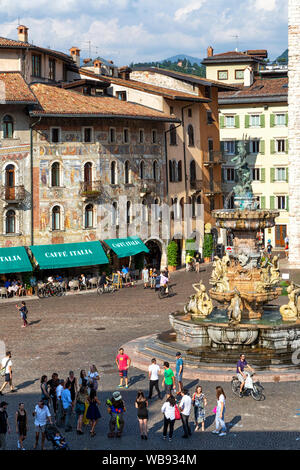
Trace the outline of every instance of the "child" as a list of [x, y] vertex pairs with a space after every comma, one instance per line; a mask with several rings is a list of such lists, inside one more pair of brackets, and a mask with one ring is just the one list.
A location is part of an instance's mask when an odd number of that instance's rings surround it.
[[64, 437], [58, 432], [57, 432], [53, 438], [53, 439], [58, 447], [63, 449], [67, 449], [68, 446], [67, 445]]
[[28, 309], [27, 309], [25, 301], [21, 301], [22, 305], [20, 308], [18, 304], [17, 303], [16, 307], [20, 312], [22, 320], [23, 318], [23, 323], [22, 327], [26, 327], [28, 324], [27, 319]]

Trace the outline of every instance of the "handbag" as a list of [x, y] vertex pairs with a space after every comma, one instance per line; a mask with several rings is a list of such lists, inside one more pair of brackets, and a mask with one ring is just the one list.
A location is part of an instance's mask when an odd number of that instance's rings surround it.
[[1, 376], [5, 376], [5, 373], [7, 365], [10, 359], [11, 358], [9, 358], [6, 363], [4, 367], [0, 369], [0, 374]]
[[175, 420], [179, 420], [181, 419], [181, 415], [179, 409], [177, 405], [175, 405]]

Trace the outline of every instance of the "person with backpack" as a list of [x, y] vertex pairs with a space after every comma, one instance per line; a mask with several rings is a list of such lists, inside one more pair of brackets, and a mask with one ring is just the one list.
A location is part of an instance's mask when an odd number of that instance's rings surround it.
[[[117, 437], [121, 437], [124, 427], [124, 420], [123, 415], [126, 410], [124, 402], [121, 395], [118, 391], [114, 391], [112, 395], [111, 399], [107, 399], [106, 404], [108, 408], [108, 412], [110, 415], [109, 430], [108, 437], [110, 438]], [[115, 427], [117, 427], [117, 431], [115, 435]]]
[[19, 310], [21, 317], [23, 321], [23, 325], [22, 326], [23, 328], [27, 326], [28, 324], [27, 318], [28, 310], [25, 301], [22, 301], [21, 304], [22, 304], [20, 308], [18, 304], [16, 304], [16, 308]]

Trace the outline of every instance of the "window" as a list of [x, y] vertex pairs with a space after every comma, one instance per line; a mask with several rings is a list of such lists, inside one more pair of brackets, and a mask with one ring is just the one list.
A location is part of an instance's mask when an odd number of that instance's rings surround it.
[[259, 153], [260, 149], [260, 141], [258, 140], [251, 140], [250, 143], [250, 153], [255, 153], [253, 154]]
[[16, 233], [16, 215], [14, 210], [8, 210], [6, 214], [6, 233], [9, 234]]
[[112, 143], [116, 142], [116, 132], [115, 128], [110, 128], [109, 131], [109, 142]]
[[55, 206], [52, 210], [52, 230], [60, 230], [61, 224], [61, 211], [59, 206]]
[[58, 143], [60, 140], [60, 129], [58, 128], [51, 128], [51, 142], [54, 143]]
[[193, 127], [194, 126], [190, 125], [188, 127], [188, 146], [190, 147], [194, 147], [194, 132]]
[[188, 110], [188, 117], [191, 118], [192, 116], [192, 110], [190, 107]]
[[147, 220], [147, 205], [145, 200], [143, 198], [142, 205], [142, 222], [146, 222]]
[[114, 160], [111, 164], [111, 184], [116, 184], [117, 180], [116, 175], [117, 177], [116, 172], [116, 163]]
[[59, 162], [54, 162], [51, 167], [51, 185], [52, 187], [56, 187], [60, 186], [60, 166]]
[[258, 209], [262, 208], [261, 207], [261, 203], [260, 196], [256, 196], [257, 208]]
[[253, 127], [260, 127], [260, 115], [250, 115], [250, 126]]
[[172, 182], [174, 181], [173, 170], [173, 163], [170, 159], [169, 162], [169, 181]]
[[211, 197], [210, 200], [210, 212], [213, 212], [211, 211], [215, 210], [215, 201], [214, 197]]
[[174, 114], [174, 109], [171, 105], [170, 108], [170, 114]]
[[235, 153], [235, 141], [224, 141], [224, 152], [230, 155], [236, 154]]
[[285, 210], [286, 206], [286, 197], [284, 196], [276, 196], [277, 205], [277, 209], [284, 210]]
[[158, 164], [156, 160], [153, 163], [153, 180], [156, 181], [158, 180]]
[[159, 201], [160, 200], [156, 199], [154, 201], [154, 216], [156, 221], [160, 219], [161, 216], [160, 209]]
[[219, 70], [218, 73], [218, 80], [228, 80], [228, 70]]
[[53, 81], [55, 81], [56, 77], [56, 60], [52, 58], [49, 58], [49, 79]]
[[235, 79], [243, 79], [244, 77], [244, 70], [235, 70]]
[[177, 136], [176, 129], [174, 124], [171, 124], [169, 129], [170, 131], [170, 145], [177, 145]]
[[235, 121], [234, 116], [225, 116], [225, 127], [230, 128], [236, 127], [235, 126]]
[[209, 86], [205, 86], [204, 89], [204, 95], [205, 97], [210, 99], [211, 97], [211, 87]]
[[117, 202], [113, 202], [112, 207], [112, 225], [118, 225], [118, 206]]
[[139, 131], [139, 143], [144, 143], [144, 131], [145, 130], [141, 129]]
[[286, 115], [284, 114], [276, 114], [275, 117], [275, 125], [278, 126], [285, 126], [286, 124]]
[[260, 168], [252, 168], [252, 180], [255, 181], [260, 181]]
[[285, 152], [285, 139], [277, 139], [276, 142], [276, 152], [279, 153]]
[[88, 127], [84, 128], [84, 142], [87, 143], [91, 143], [92, 141], [92, 128]]
[[157, 143], [157, 130], [152, 130], [152, 143], [155, 144]]
[[195, 181], [196, 179], [196, 165], [195, 160], [192, 160], [190, 163], [190, 179], [191, 181]]
[[127, 96], [126, 91], [118, 91], [116, 92], [116, 96], [119, 100], [123, 101], [126, 101], [127, 100]]
[[124, 130], [123, 128], [123, 142], [125, 143], [129, 143], [129, 131], [126, 127]]
[[37, 77], [41, 77], [41, 55], [32, 54], [32, 76]]
[[286, 181], [286, 168], [282, 167], [283, 168], [276, 168], [275, 171], [275, 175], [276, 181]]
[[212, 113], [211, 111], [207, 111], [207, 124], [212, 124], [214, 121], [212, 114]]
[[229, 182], [234, 182], [235, 180], [235, 169], [233, 168], [225, 168], [225, 180]]
[[127, 201], [126, 214], [127, 225], [128, 224], [130, 224], [131, 220], [131, 202], [129, 201]]
[[93, 218], [94, 209], [92, 204], [88, 204], [85, 208], [85, 228], [92, 228], [94, 225], [93, 221], [94, 217]]
[[2, 122], [3, 136], [4, 140], [6, 138], [13, 138], [14, 129], [14, 125], [12, 117], [9, 115], [5, 115]]
[[177, 171], [178, 173], [178, 182], [181, 182], [182, 180], [182, 163], [181, 159], [178, 163]]
[[124, 182], [125, 184], [129, 184], [130, 182], [130, 169], [129, 162], [128, 159], [125, 163], [124, 174], [125, 172], [124, 177]]
[[145, 165], [143, 161], [141, 161], [140, 164], [140, 179], [142, 179], [143, 181], [144, 177], [144, 169]]

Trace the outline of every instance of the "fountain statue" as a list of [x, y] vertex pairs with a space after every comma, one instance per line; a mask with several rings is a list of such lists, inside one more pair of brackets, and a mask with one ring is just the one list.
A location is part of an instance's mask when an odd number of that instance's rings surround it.
[[208, 294], [207, 294], [205, 285], [201, 282], [193, 284], [193, 287], [197, 294], [192, 295], [188, 303], [184, 308], [186, 313], [192, 313], [192, 318], [199, 317], [199, 318], [208, 316], [213, 310], [213, 305], [211, 300]]
[[300, 317], [300, 287], [296, 287], [295, 283], [291, 283], [287, 288], [288, 296], [289, 300], [288, 304], [282, 305], [280, 308], [280, 312], [284, 321], [291, 321], [295, 320]]

